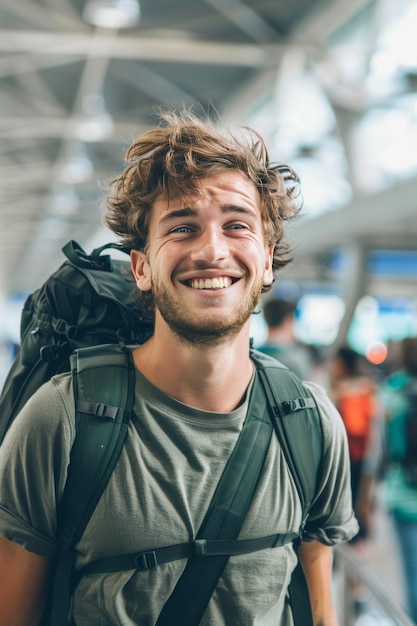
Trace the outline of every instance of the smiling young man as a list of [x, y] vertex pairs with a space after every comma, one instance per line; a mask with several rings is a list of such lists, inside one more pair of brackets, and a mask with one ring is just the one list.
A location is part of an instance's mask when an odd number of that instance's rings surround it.
[[[154, 336], [132, 351], [136, 370], [136, 401], [127, 439], [117, 466], [77, 547], [75, 567], [79, 569], [99, 559], [193, 541], [243, 425], [254, 383], [254, 365], [249, 353], [249, 321], [262, 293], [271, 287], [275, 271], [288, 263], [288, 248], [284, 238], [284, 221], [297, 215], [296, 176], [289, 168], [271, 165], [262, 139], [250, 131], [240, 137], [184, 112], [163, 114], [163, 124], [138, 139], [128, 150], [125, 171], [113, 182], [105, 220], [131, 251], [132, 270], [139, 290], [148, 296], [148, 304], [155, 312]], [[0, 626], [36, 626], [48, 588], [48, 565], [56, 552], [56, 512], [63, 492], [74, 429], [74, 403], [70, 377], [64, 373], [38, 391], [16, 419], [0, 452]], [[331, 594], [332, 545], [350, 539], [358, 529], [351, 507], [347, 445], [341, 419], [319, 386], [308, 383], [321, 415], [323, 447], [317, 489], [299, 552], [306, 575], [315, 626], [336, 626], [337, 622]], [[298, 558], [291, 543], [230, 558], [199, 622], [201, 626], [268, 625], [292, 626], [293, 622], [287, 589]], [[154, 625], [186, 566], [185, 558], [152, 569], [85, 574], [74, 591], [70, 620], [75, 626]], [[239, 536], [242, 540], [278, 533], [298, 532], [303, 514], [298, 493], [276, 436], [271, 438], [259, 483]]]

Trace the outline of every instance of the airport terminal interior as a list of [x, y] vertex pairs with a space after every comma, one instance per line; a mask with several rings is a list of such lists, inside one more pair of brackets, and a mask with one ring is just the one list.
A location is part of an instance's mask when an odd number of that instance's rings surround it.
[[[264, 136], [274, 162], [290, 165], [299, 175], [303, 202], [301, 214], [288, 230], [294, 259], [265, 298], [278, 297], [296, 302], [295, 331], [297, 340], [313, 349], [327, 382], [326, 360], [341, 346], [348, 345], [368, 361], [378, 383], [387, 373], [401, 341], [417, 334], [417, 0], [116, 0], [0, 0], [0, 385], [4, 379], [19, 342], [20, 311], [26, 298], [65, 260], [60, 249], [70, 240], [76, 240], [87, 252], [115, 238], [101, 223], [107, 182], [122, 170], [124, 155], [133, 139], [158, 123], [157, 110], [191, 108], [197, 114], [223, 120], [234, 127], [250, 126]], [[397, 549], [389, 520], [378, 501], [373, 544], [353, 558], [338, 554], [335, 588], [342, 598], [343, 625], [408, 624]], [[343, 603], [350, 588], [346, 578], [365, 590], [368, 607], [354, 615]], [[254, 345], [265, 342], [266, 325], [261, 313], [252, 317]], [[358, 565], [364, 577], [357, 581]]]

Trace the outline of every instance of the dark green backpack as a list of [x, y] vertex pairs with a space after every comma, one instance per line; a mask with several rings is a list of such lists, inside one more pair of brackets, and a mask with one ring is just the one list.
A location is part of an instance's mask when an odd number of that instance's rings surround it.
[[[123, 447], [133, 406], [135, 373], [128, 344], [142, 343], [152, 334], [152, 320], [134, 295], [137, 291], [127, 262], [113, 260], [101, 253], [107, 246], [97, 249], [89, 256], [73, 241], [63, 249], [69, 258], [26, 302], [22, 317], [22, 343], [15, 362], [11, 369], [0, 398], [0, 440], [27, 399], [44, 382], [56, 373], [72, 370], [74, 384], [77, 435], [72, 450], [67, 482], [59, 514], [59, 541], [61, 548], [57, 563], [54, 588], [51, 593], [43, 626], [61, 626], [65, 624], [72, 589], [76, 582], [73, 569], [74, 545], [80, 538], [109, 479]], [[274, 536], [250, 541], [248, 545], [236, 540], [239, 528], [221, 551], [216, 543], [201, 540], [180, 548], [170, 546], [162, 555], [160, 549], [133, 556], [137, 567], [149, 568], [167, 560], [189, 557], [189, 564], [208, 555], [210, 564], [223, 559], [216, 575], [217, 580], [229, 555], [262, 549], [301, 539], [311, 502], [314, 497], [322, 447], [320, 418], [313, 399], [296, 376], [267, 356], [251, 351], [257, 370], [256, 386], [257, 405], [266, 400], [263, 422], [264, 428], [275, 429], [297, 487], [304, 513], [299, 535]], [[300, 565], [293, 576], [289, 594], [298, 594], [298, 598], [292, 600], [295, 624], [301, 626], [312, 624], [307, 592]], [[202, 611], [211, 594], [215, 580], [206, 587], [206, 598], [201, 598], [195, 613], [186, 618], [183, 613], [183, 605], [190, 605], [188, 593], [175, 597], [173, 612], [178, 611], [178, 624], [198, 624], [197, 612]], [[239, 483], [249, 458], [258, 456], [261, 448], [253, 447], [253, 454], [240, 455], [234, 466], [235, 479], [227, 475], [226, 492], [231, 482]], [[92, 565], [98, 571], [118, 570], [132, 567], [132, 563], [115, 556], [110, 563]], [[204, 554], [194, 555], [195, 545], [209, 551]], [[228, 515], [225, 522], [226, 530], [232, 518]], [[214, 537], [221, 536], [214, 527]], [[191, 571], [191, 582], [196, 578]], [[170, 607], [168, 623], [172, 616]]]
[[86, 346], [122, 342], [132, 344], [141, 343], [151, 335], [153, 328], [152, 318], [146, 311], [133, 278], [129, 261], [117, 260], [102, 252], [108, 248], [122, 249], [116, 244], [108, 244], [96, 249], [89, 256], [75, 241], [70, 241], [63, 249], [66, 259], [44, 284], [27, 298], [22, 311], [20, 330], [21, 341], [17, 355], [4, 384], [0, 399], [0, 442], [14, 419], [28, 399], [45, 382], [56, 374], [70, 370], [69, 357], [75, 349]]

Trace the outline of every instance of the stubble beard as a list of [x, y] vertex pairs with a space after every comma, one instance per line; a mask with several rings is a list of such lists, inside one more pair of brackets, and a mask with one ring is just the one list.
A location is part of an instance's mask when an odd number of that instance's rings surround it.
[[172, 297], [163, 284], [156, 279], [152, 285], [152, 292], [156, 308], [166, 323], [177, 338], [189, 345], [213, 346], [224, 343], [237, 336], [249, 319], [259, 301], [263, 285], [255, 284], [250, 292], [239, 303], [238, 307], [225, 316], [210, 315], [208, 307], [206, 316], [195, 316], [184, 307], [181, 302]]

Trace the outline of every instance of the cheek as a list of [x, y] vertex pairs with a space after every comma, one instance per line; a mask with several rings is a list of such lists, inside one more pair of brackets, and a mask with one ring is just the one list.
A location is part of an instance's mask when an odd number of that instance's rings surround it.
[[265, 243], [252, 240], [241, 244], [239, 250], [235, 252], [245, 264], [250, 264], [254, 267], [256, 266], [262, 272], [266, 271], [270, 268], [272, 268], [272, 256], [269, 250], [265, 248]]

